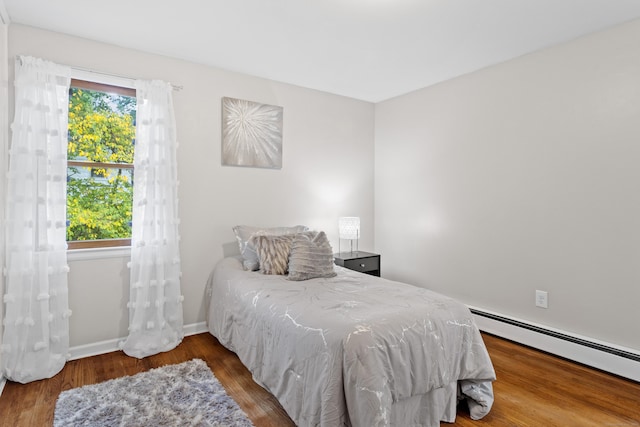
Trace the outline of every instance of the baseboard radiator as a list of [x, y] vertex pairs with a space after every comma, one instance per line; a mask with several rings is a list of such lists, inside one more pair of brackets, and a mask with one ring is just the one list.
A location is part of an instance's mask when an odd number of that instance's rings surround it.
[[566, 333], [487, 311], [476, 307], [469, 307], [476, 320], [479, 328], [484, 331], [544, 351], [602, 370], [640, 382], [640, 352], [635, 352], [631, 349], [625, 349]]

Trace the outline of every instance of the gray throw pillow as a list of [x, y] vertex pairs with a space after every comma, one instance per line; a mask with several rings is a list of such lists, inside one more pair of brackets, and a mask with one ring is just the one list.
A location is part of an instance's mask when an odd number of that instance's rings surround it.
[[296, 281], [307, 280], [313, 278], [325, 278], [337, 276], [334, 270], [334, 261], [332, 248], [325, 233], [322, 231], [313, 236], [308, 233], [300, 233], [296, 234], [291, 244], [291, 252], [289, 256], [289, 274], [288, 279]]

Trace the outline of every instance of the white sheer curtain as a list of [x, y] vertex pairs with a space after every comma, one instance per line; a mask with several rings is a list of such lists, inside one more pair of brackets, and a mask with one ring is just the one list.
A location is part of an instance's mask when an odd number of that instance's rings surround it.
[[68, 307], [66, 240], [66, 168], [68, 105], [68, 93], [70, 82], [70, 68], [32, 57], [18, 57], [16, 61], [15, 88], [15, 117], [12, 128], [6, 209], [5, 270], [6, 278], [4, 330], [2, 344], [2, 367], [5, 378], [22, 383], [51, 377], [62, 369], [66, 361], [69, 346], [68, 319], [71, 313]]
[[134, 188], [129, 312], [129, 335], [122, 345], [123, 351], [128, 355], [140, 358], [172, 349], [180, 343], [183, 337], [182, 297], [180, 287], [180, 256], [179, 252], [177, 170], [176, 154], [177, 142], [172, 100], [172, 88], [170, 84], [159, 81], [136, 81], [137, 99], [136, 138], [134, 160]]

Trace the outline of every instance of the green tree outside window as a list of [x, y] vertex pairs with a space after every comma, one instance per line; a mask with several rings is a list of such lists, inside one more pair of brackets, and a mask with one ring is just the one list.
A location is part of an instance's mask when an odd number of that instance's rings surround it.
[[136, 97], [76, 87], [72, 85], [69, 94], [69, 120], [67, 190], [67, 242], [78, 241], [112, 239], [127, 239], [131, 237], [131, 218], [133, 191], [133, 162], [135, 135], [135, 115]]

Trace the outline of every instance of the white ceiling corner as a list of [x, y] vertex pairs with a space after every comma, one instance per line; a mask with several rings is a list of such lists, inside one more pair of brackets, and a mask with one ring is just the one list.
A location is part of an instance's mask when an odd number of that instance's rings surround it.
[[0, 23], [1, 23], [5, 25], [9, 25], [11, 21], [5, 5], [4, 0], [0, 0]]
[[108, 1], [66, 0], [0, 0], [0, 14], [4, 20], [180, 59], [372, 102], [377, 102], [421, 88], [640, 17], [640, 0], [329, 0], [315, 1], [293, 0], [112, 0]]

